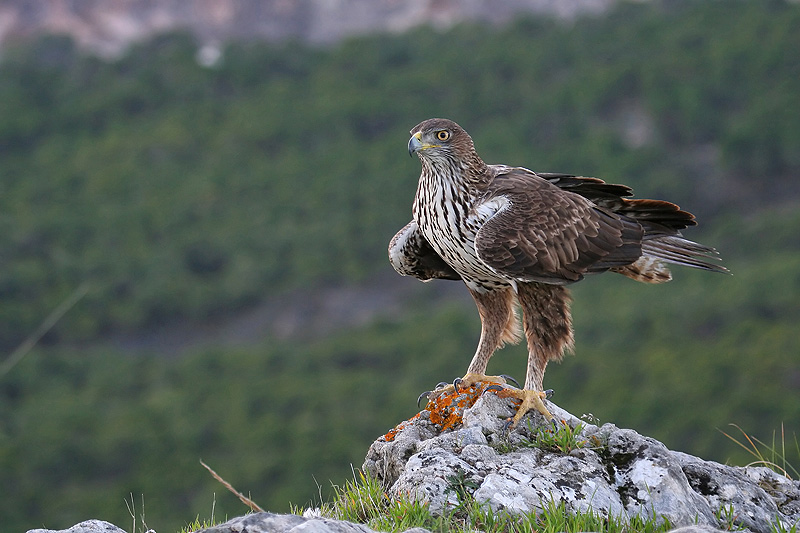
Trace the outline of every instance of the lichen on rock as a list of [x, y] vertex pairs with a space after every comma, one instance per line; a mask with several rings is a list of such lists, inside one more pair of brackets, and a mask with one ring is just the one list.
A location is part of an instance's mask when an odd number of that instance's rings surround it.
[[[507, 430], [507, 419], [514, 414], [515, 402], [479, 388], [462, 392], [455, 407], [446, 404], [447, 397], [431, 404], [423, 411], [371, 445], [362, 468], [381, 481], [391, 493], [425, 501], [433, 514], [443, 514], [460, 504], [459, 498], [468, 497], [495, 510], [518, 514], [535, 512], [553, 504], [563, 505], [570, 512], [592, 512], [604, 516], [652, 519], [669, 522], [673, 527], [727, 528], [730, 524], [720, 522], [720, 517], [733, 517], [733, 524], [760, 533], [770, 533], [777, 521], [786, 529], [800, 521], [800, 483], [763, 468], [726, 466], [667, 449], [664, 444], [631, 430], [606, 424], [599, 427], [578, 418], [548, 401], [547, 408], [564, 424], [578, 433], [579, 446], [566, 453], [536, 445], [536, 432], [553, 427], [536, 412], [529, 413], [512, 431]], [[454, 487], [454, 473], [463, 482]]]

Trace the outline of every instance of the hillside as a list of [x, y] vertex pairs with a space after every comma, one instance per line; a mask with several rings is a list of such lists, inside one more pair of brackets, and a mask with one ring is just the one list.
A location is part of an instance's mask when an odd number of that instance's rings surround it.
[[5, 0], [0, 7], [0, 47], [44, 35], [61, 34], [70, 36], [85, 50], [107, 57], [118, 57], [133, 43], [141, 42], [165, 32], [180, 30], [189, 32], [203, 45], [201, 57], [212, 61], [220, 44], [234, 40], [279, 41], [293, 40], [315, 43], [333, 43], [352, 36], [387, 32], [398, 33], [420, 26], [432, 25], [440, 29], [447, 29], [458, 23], [469, 21], [497, 24], [505, 23], [521, 14], [553, 15], [563, 19], [570, 19], [580, 14], [604, 12], [615, 0], [507, 0], [499, 4], [490, 0], [409, 0], [402, 2], [387, 0], [308, 0], [292, 2], [268, 0], [175, 0], [156, 2], [145, 0], [117, 0], [113, 2], [69, 2], [60, 0], [32, 3], [25, 0]]
[[[362, 37], [325, 49], [299, 44], [229, 43], [214, 68], [197, 65], [195, 40], [184, 33], [163, 35], [138, 45], [114, 62], [87, 55], [65, 38], [46, 38], [5, 52], [0, 68], [0, 254], [0, 348], [8, 354], [83, 282], [90, 290], [27, 357], [0, 378], [0, 513], [10, 529], [67, 526], [92, 515], [122, 524], [129, 519], [123, 499], [144, 496], [151, 527], [166, 532], [215, 507], [217, 516], [242, 514], [241, 507], [198, 465], [200, 458], [266, 508], [285, 512], [289, 501], [302, 504], [344, 479], [375, 437], [415, 412], [418, 393], [463, 373], [478, 336], [477, 315], [455, 283], [424, 284], [394, 276], [385, 256], [387, 240], [408, 220], [420, 164], [406, 156], [407, 129], [428, 116], [450, 116], [468, 129], [486, 160], [589, 175], [633, 186], [638, 196], [670, 199], [698, 215], [701, 224], [686, 235], [720, 249], [733, 277], [677, 270], [674, 282], [653, 288], [606, 274], [575, 287], [576, 355], [548, 369], [547, 382], [564, 408], [652, 435], [669, 446], [711, 459], [742, 464], [751, 459], [718, 431], [733, 422], [768, 443], [784, 423], [789, 453], [800, 421], [800, 302], [800, 190], [800, 6], [783, 2], [621, 4], [606, 16], [580, 19], [568, 27], [545, 19], [523, 19], [501, 29], [462, 24], [444, 33], [421, 29], [402, 35]], [[520, 346], [499, 353], [489, 370], [522, 375], [525, 355]]]

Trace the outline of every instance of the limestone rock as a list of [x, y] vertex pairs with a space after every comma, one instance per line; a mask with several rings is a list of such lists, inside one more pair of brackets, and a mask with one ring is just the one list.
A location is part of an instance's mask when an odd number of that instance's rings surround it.
[[99, 520], [88, 520], [70, 527], [69, 529], [56, 531], [57, 530], [38, 529], [30, 530], [26, 533], [125, 533], [125, 531], [118, 527], [110, 523]]
[[[551, 504], [563, 505], [568, 512], [591, 511], [602, 516], [656, 518], [678, 528], [671, 533], [711, 533], [739, 528], [758, 533], [771, 533], [775, 530], [789, 531], [800, 522], [800, 483], [762, 467], [731, 467], [671, 450], [656, 440], [610, 424], [599, 426], [584, 422], [548, 401], [548, 408], [564, 425], [575, 430], [580, 445], [565, 451], [535, 443], [545, 428], [552, 434], [555, 428], [538, 413], [529, 413], [513, 431], [506, 430], [506, 421], [514, 412], [514, 402], [482, 388], [476, 387], [431, 401], [427, 409], [372, 443], [362, 468], [385, 484], [390, 493], [426, 501], [432, 514], [444, 514], [468, 497], [497, 511], [519, 514], [541, 510]], [[211, 533], [375, 533], [365, 525], [327, 519], [310, 510], [303, 516], [256, 512], [201, 531]], [[27, 533], [124, 533], [122, 529], [103, 521], [90, 520], [59, 532], [39, 529]], [[414, 528], [404, 533], [429, 533], [426, 529]]]
[[568, 19], [587, 13], [602, 13], [613, 4], [615, 0], [508, 0], [501, 2], [482, 0], [435, 2], [428, 0], [306, 0], [302, 1], [216, 0], [212, 2], [198, 2], [194, 0], [176, 0], [155, 2], [151, 0], [123, 0], [86, 2], [3, 0], [0, 4], [0, 47], [22, 36], [35, 36], [53, 33], [71, 35], [80, 46], [109, 57], [116, 56], [131, 44], [157, 34], [178, 29], [188, 30], [201, 42], [211, 44], [241, 39], [250, 40], [284, 41], [288, 39], [319, 43], [332, 43], [349, 36], [390, 32], [401, 32], [423, 25], [444, 29], [463, 22], [507, 23], [519, 15], [536, 14]]
[[[201, 531], [205, 533], [336, 533], [375, 533], [372, 529], [360, 524], [317, 517], [310, 517], [288, 514], [277, 514], [266, 512], [260, 512], [236, 518], [224, 523]], [[416, 528], [405, 531], [405, 533], [427, 533], [427, 530]]]
[[[405, 495], [428, 503], [433, 514], [442, 514], [455, 507], [466, 494], [494, 510], [520, 514], [541, 510], [549, 504], [563, 504], [568, 511], [592, 511], [603, 516], [655, 518], [676, 527], [704, 531], [740, 526], [759, 533], [770, 533], [777, 520], [788, 530], [800, 520], [800, 484], [765, 468], [726, 466], [667, 449], [664, 444], [630, 430], [606, 424], [601, 427], [582, 421], [551, 403], [547, 404], [552, 413], [572, 429], [581, 424], [579, 439], [585, 446], [566, 452], [532, 446], [538, 427], [550, 427], [539, 413], [530, 413], [509, 433], [504, 422], [514, 413], [514, 402], [486, 391], [459, 414], [458, 423], [453, 424], [453, 412], [439, 412], [441, 405], [428, 408], [372, 444], [363, 466], [364, 471], [376, 477], [395, 495]], [[457, 404], [465, 404], [460, 396]]]

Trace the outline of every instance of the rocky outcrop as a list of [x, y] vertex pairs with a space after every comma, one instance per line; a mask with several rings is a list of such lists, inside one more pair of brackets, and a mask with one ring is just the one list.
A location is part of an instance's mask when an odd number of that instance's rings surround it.
[[[202, 530], [203, 533], [297, 533], [301, 532], [306, 533], [377, 533], [364, 525], [343, 521], [334, 520], [313, 516], [303, 516], [288, 514], [278, 514], [266, 512], [259, 512], [236, 518], [210, 528]], [[123, 530], [107, 522], [96, 520], [89, 520], [76, 525], [66, 530], [57, 531], [40, 529], [28, 531], [27, 533], [125, 533]], [[417, 528], [408, 530], [403, 533], [427, 533], [427, 530]], [[147, 533], [155, 533], [152, 529]]]
[[30, 530], [26, 533], [125, 533], [125, 531], [111, 523], [99, 520], [88, 520], [70, 527], [69, 529], [56, 531], [55, 530], [39, 529]]
[[401, 32], [421, 24], [445, 28], [464, 21], [485, 21], [491, 23], [503, 23], [520, 14], [543, 14], [569, 19], [583, 13], [596, 13], [608, 8], [614, 0], [468, 0], [408, 0], [401, 2], [393, 0], [175, 0], [155, 2], [149, 0], [83, 1], [53, 0], [35, 3], [25, 0], [4, 0], [0, 5], [0, 43], [21, 38], [54, 33], [70, 35], [83, 47], [105, 56], [117, 56], [129, 45], [158, 33], [173, 30], [188, 30], [209, 47], [233, 39], [281, 40], [298, 39], [315, 43], [330, 43], [352, 35], [385, 32]]
[[[485, 386], [443, 395], [428, 403], [428, 408], [372, 443], [362, 469], [381, 481], [393, 495], [425, 501], [434, 515], [442, 515], [467, 500], [491, 507], [495, 511], [516, 514], [539, 512], [555, 504], [571, 512], [591, 512], [606, 517], [667, 521], [675, 529], [672, 533], [708, 533], [722, 530], [745, 529], [759, 533], [792, 530], [800, 521], [800, 483], [762, 467], [731, 467], [667, 449], [666, 445], [628, 429], [620, 429], [612, 424], [596, 425], [579, 419], [548, 401], [548, 408], [562, 422], [552, 425], [537, 413], [528, 414], [515, 429], [508, 431], [506, 421], [515, 411], [514, 399], [503, 398], [503, 391], [487, 391]], [[315, 533], [373, 533], [365, 525], [328, 519], [311, 510], [305, 516], [253, 513], [204, 530], [208, 533], [306, 532]], [[93, 519], [63, 531], [33, 530], [27, 533], [121, 533], [121, 528]], [[404, 533], [423, 533], [427, 530], [416, 528]]]
[[[375, 533], [373, 530], [363, 525], [344, 521], [333, 520], [320, 517], [278, 514], [263, 512], [236, 518], [225, 523], [205, 530], [201, 533], [336, 533]], [[428, 530], [416, 528], [408, 530], [403, 533], [423, 533]]]
[[[514, 413], [513, 400], [471, 390], [441, 405], [429, 404], [429, 408], [373, 443], [362, 468], [382, 481], [393, 493], [428, 502], [433, 513], [438, 515], [456, 507], [465, 496], [493, 509], [518, 514], [534, 512], [554, 503], [563, 505], [571, 512], [591, 510], [604, 516], [655, 518], [675, 526], [742, 527], [761, 533], [769, 533], [777, 522], [787, 529], [800, 521], [800, 484], [763, 467], [731, 467], [670, 450], [662, 443], [628, 429], [621, 429], [611, 424], [597, 426], [581, 420], [548, 402], [551, 412], [565, 423], [558, 433], [537, 413], [528, 415], [512, 432], [506, 430], [506, 419]], [[570, 447], [558, 448], [543, 438], [575, 430], [579, 430]]]

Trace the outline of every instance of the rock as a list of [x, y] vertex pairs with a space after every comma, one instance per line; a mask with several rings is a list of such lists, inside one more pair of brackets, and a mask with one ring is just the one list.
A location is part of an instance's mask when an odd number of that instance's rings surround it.
[[726, 530], [721, 530], [713, 527], [707, 526], [691, 525], [693, 526], [686, 526], [670, 530], [668, 533], [720, 533]]
[[521, 514], [539, 511], [552, 504], [563, 504], [569, 512], [590, 511], [605, 517], [638, 516], [671, 524], [686, 533], [695, 533], [742, 527], [758, 533], [770, 533], [778, 522], [786, 531], [800, 520], [800, 484], [765, 468], [727, 466], [669, 450], [664, 444], [631, 430], [607, 424], [600, 427], [583, 421], [548, 402], [551, 412], [573, 430], [580, 425], [580, 448], [563, 451], [538, 447], [533, 443], [540, 428], [553, 429], [538, 413], [529, 413], [511, 432], [505, 431], [506, 421], [514, 412], [513, 400], [475, 389], [469, 402], [462, 393], [452, 397], [453, 406], [440, 397], [423, 412], [372, 443], [362, 469], [380, 480], [391, 493], [427, 502], [432, 513], [440, 515], [457, 506], [466, 496], [495, 510]]
[[612, 481], [628, 514], [663, 517], [672, 524], [686, 526], [694, 524], [713, 526], [718, 525], [709, 502], [693, 490], [679, 462], [663, 444], [650, 438], [644, 437], [631, 430], [616, 430], [608, 436], [606, 451], [609, 458]]
[[56, 531], [55, 530], [39, 529], [30, 530], [26, 533], [125, 533], [125, 531], [118, 527], [110, 523], [99, 520], [88, 520], [75, 525], [68, 529]]
[[444, 28], [465, 22], [507, 23], [521, 14], [536, 14], [571, 19], [583, 13], [601, 13], [614, 4], [613, 0], [519, 0], [500, 2], [485, 0], [434, 2], [427, 0], [308, 0], [292, 2], [266, 1], [216, 0], [201, 9], [195, 0], [176, 0], [157, 2], [150, 0], [116, 0], [112, 2], [30, 2], [26, 0], [3, 0], [0, 4], [0, 47], [24, 36], [36, 36], [53, 33], [71, 35], [81, 47], [108, 57], [117, 56], [131, 44], [157, 34], [178, 29], [190, 31], [200, 43], [216, 43], [239, 40], [292, 41], [296, 40], [318, 43], [333, 43], [349, 36], [386, 32], [397, 33], [422, 25]]
[[[287, 514], [277, 514], [266, 512], [260, 512], [232, 519], [224, 523], [201, 531], [205, 533], [350, 533], [376, 533], [372, 529], [360, 524], [317, 517], [310, 517]], [[420, 528], [413, 528], [404, 533], [429, 533], [428, 531]]]
[[[505, 422], [514, 414], [514, 400], [502, 397], [502, 391], [488, 392], [483, 385], [433, 399], [425, 410], [372, 443], [362, 469], [380, 480], [394, 496], [404, 496], [428, 503], [431, 513], [441, 516], [467, 499], [512, 514], [529, 514], [560, 504], [569, 512], [591, 512], [604, 517], [639, 517], [678, 527], [670, 533], [713, 533], [743, 528], [758, 533], [793, 530], [800, 521], [800, 484], [765, 467], [731, 467], [672, 450], [654, 439], [608, 424], [599, 427], [583, 421], [548, 401], [547, 407], [562, 422], [554, 426], [537, 413], [530, 413], [509, 433]], [[323, 518], [317, 510], [309, 510], [302, 516], [261, 512], [247, 515], [201, 531], [211, 533], [374, 533], [365, 525]], [[122, 529], [103, 521], [90, 520], [59, 532], [39, 529], [27, 533], [125, 533]], [[553, 437], [557, 426], [560, 437], [573, 433], [574, 439], [541, 441], [542, 435]], [[429, 533], [426, 529], [414, 528], [404, 533]]]

